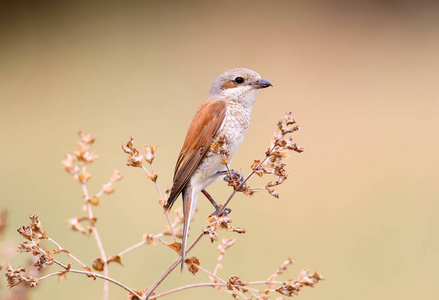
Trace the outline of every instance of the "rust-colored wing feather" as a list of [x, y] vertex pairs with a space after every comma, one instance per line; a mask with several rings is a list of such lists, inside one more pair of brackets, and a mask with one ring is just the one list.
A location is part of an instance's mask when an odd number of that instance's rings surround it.
[[175, 168], [173, 183], [170, 195], [164, 207], [166, 209], [170, 209], [178, 197], [203, 158], [209, 150], [214, 137], [221, 127], [226, 113], [226, 104], [224, 100], [205, 100], [195, 115], [191, 123], [188, 131]]

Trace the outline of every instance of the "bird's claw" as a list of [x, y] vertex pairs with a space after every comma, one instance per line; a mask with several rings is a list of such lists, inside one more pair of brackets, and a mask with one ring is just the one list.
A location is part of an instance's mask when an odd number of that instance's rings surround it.
[[236, 190], [241, 191], [245, 190], [247, 186], [246, 183], [241, 183], [244, 181], [244, 177], [242, 173], [239, 171], [232, 169], [228, 175], [224, 177], [224, 180], [229, 183], [229, 185], [233, 186]]
[[[223, 212], [222, 211], [221, 216], [227, 217], [228, 215], [229, 214], [230, 214], [232, 210], [229, 208], [225, 208]], [[222, 207], [221, 206], [217, 206], [216, 208], [215, 206], [215, 212], [212, 213], [212, 215], [218, 215], [220, 210], [221, 210]]]

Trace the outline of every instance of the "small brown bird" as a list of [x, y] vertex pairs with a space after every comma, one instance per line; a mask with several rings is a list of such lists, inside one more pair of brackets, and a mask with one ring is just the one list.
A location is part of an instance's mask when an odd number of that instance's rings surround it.
[[238, 150], [242, 143], [251, 119], [251, 110], [260, 89], [272, 86], [270, 82], [261, 78], [259, 74], [254, 71], [243, 68], [238, 68], [227, 71], [215, 79], [208, 96], [196, 113], [190, 125], [182, 148], [176, 164], [171, 192], [167, 202], [164, 206], [165, 210], [170, 209], [180, 194], [182, 194], [184, 219], [181, 253], [182, 258], [181, 267], [183, 270], [189, 225], [194, 213], [199, 193], [203, 192], [216, 208], [216, 214], [220, 208], [207, 193], [204, 189], [209, 185], [218, 180], [221, 175], [226, 175], [226, 168], [221, 162], [221, 155], [209, 151], [214, 138], [225, 137], [230, 151], [228, 158], [229, 163]]

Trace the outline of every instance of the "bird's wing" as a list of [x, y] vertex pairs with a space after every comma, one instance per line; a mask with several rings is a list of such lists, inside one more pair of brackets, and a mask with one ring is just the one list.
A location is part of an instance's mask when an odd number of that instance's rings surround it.
[[221, 127], [225, 117], [226, 111], [226, 102], [221, 99], [217, 100], [205, 100], [195, 115], [191, 123], [188, 131], [175, 168], [173, 184], [170, 195], [164, 207], [166, 209], [171, 208], [185, 186], [203, 158], [209, 150], [215, 136]]

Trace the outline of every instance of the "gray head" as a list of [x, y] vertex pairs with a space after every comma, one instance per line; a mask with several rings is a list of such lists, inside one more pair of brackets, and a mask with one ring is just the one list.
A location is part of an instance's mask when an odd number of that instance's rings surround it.
[[258, 73], [249, 69], [243, 68], [235, 68], [227, 71], [216, 78], [209, 93], [209, 98], [222, 98], [233, 101], [240, 102], [245, 102], [252, 105], [260, 89], [272, 86], [272, 84], [266, 80], [262, 79]]

